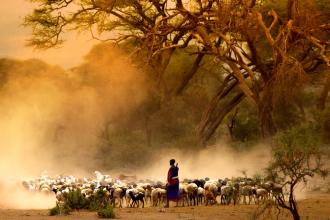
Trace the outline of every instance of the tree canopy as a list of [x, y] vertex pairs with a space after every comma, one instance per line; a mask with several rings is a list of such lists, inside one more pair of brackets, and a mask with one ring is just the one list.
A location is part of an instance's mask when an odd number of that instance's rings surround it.
[[[284, 0], [276, 3], [270, 0], [111, 0], [30, 0], [39, 4], [25, 19], [25, 25], [32, 27], [33, 32], [29, 44], [37, 48], [48, 48], [57, 46], [64, 42], [63, 34], [68, 31], [89, 31], [92, 37], [101, 41], [112, 41], [119, 44], [132, 45], [131, 56], [149, 70], [159, 92], [165, 92], [165, 100], [174, 95], [181, 95], [199, 71], [202, 63], [212, 66], [218, 66], [221, 78], [218, 87], [200, 120], [198, 131], [201, 143], [205, 144], [212, 136], [226, 116], [246, 98], [257, 109], [262, 136], [268, 136], [274, 134], [278, 128], [275, 118], [281, 108], [295, 108], [303, 110], [299, 101], [299, 97], [310, 76], [317, 68], [324, 67], [327, 71], [330, 66], [329, 46], [330, 14], [321, 8], [327, 4], [323, 1], [311, 0]], [[193, 56], [193, 63], [181, 71], [175, 86], [168, 88], [164, 75], [176, 50]], [[330, 86], [327, 82], [320, 100], [320, 106], [324, 106]]]

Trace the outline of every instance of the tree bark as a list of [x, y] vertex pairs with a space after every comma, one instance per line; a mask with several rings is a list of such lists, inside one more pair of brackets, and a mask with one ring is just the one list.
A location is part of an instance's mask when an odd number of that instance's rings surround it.
[[259, 115], [261, 131], [261, 134], [263, 138], [267, 138], [271, 136], [276, 133], [276, 129], [275, 124], [273, 120], [272, 112], [271, 107], [267, 105], [261, 104], [261, 105], [259, 108]]
[[291, 213], [293, 217], [294, 220], [300, 220], [300, 216], [298, 212], [296, 211], [298, 210], [292, 210]]
[[298, 207], [297, 206], [296, 201], [293, 196], [294, 195], [290, 196], [290, 201], [289, 199], [290, 205], [290, 209], [291, 207], [290, 211], [292, 215], [294, 220], [300, 220], [300, 216], [298, 211]]
[[237, 94], [231, 99], [229, 101], [225, 99], [221, 99], [217, 104], [217, 105], [214, 109], [206, 118], [201, 124], [199, 130], [200, 142], [202, 146], [206, 146], [207, 143], [218, 127], [227, 114], [239, 104], [244, 98], [245, 97], [243, 92], [240, 92]]
[[287, 20], [293, 19], [294, 17], [294, 12], [295, 0], [289, 0], [287, 4], [287, 10], [286, 8], [287, 12]]
[[227, 125], [229, 132], [231, 140], [234, 140], [235, 139], [234, 134], [234, 129], [236, 125], [236, 121], [238, 112], [238, 108], [236, 108], [235, 112], [232, 118], [231, 119], [229, 124], [227, 124]]

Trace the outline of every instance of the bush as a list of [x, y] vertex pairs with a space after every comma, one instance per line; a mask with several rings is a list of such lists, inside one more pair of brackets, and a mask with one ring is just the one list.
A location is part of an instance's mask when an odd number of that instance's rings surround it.
[[55, 204], [57, 205], [49, 210], [49, 214], [50, 216], [61, 215], [69, 215], [71, 211], [71, 208], [66, 204], [61, 205], [57, 204]]
[[88, 200], [88, 207], [86, 207], [90, 210], [97, 210], [101, 208], [106, 206], [108, 201], [107, 200], [106, 192], [102, 190], [99, 190], [95, 193], [97, 194], [92, 195]]
[[102, 218], [115, 218], [115, 213], [112, 206], [108, 205], [106, 207], [99, 209], [98, 214], [99, 217]]
[[58, 205], [56, 205], [56, 206], [52, 208], [49, 210], [49, 214], [50, 216], [59, 215], [60, 213], [60, 209]]
[[65, 215], [69, 214], [72, 209], [76, 210], [83, 209], [94, 211], [98, 210], [99, 212], [99, 216], [105, 218], [114, 218], [114, 212], [112, 207], [108, 205], [108, 198], [107, 193], [109, 192], [100, 189], [95, 193], [88, 198], [85, 198], [81, 193], [81, 191], [82, 190], [78, 189], [64, 194], [64, 199], [63, 203], [59, 203], [53, 208], [49, 210], [49, 214], [52, 216], [57, 215]]
[[89, 201], [81, 194], [81, 190], [80, 189], [76, 189], [78, 190], [71, 191], [67, 194], [66, 194], [64, 202], [69, 208], [74, 209], [83, 209], [88, 208]]

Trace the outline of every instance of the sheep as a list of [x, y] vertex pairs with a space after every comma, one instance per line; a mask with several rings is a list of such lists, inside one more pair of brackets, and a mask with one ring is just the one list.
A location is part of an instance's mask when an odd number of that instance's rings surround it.
[[147, 205], [148, 201], [148, 198], [150, 202], [150, 205], [152, 201], [151, 198], [151, 194], [153, 187], [152, 189], [151, 185], [147, 185], [145, 189], [145, 201]]
[[119, 202], [119, 207], [122, 208], [122, 202], [124, 195], [125, 197], [126, 189], [124, 188], [112, 188], [110, 192], [110, 193], [111, 202], [114, 208], [116, 205], [116, 198]]
[[281, 185], [277, 184], [273, 184], [271, 188], [272, 197], [276, 202], [276, 198], [282, 198], [284, 201], [284, 198], [283, 189]]
[[63, 202], [65, 198], [63, 193], [55, 187], [51, 190], [54, 192], [57, 202]]
[[160, 204], [164, 204], [165, 200], [166, 202], [167, 196], [167, 190], [163, 189], [159, 189], [159, 198]]
[[40, 192], [46, 194], [47, 195], [51, 193], [51, 189], [50, 186], [46, 186], [44, 185], [40, 190]]
[[[189, 201], [189, 205], [192, 205], [192, 201], [194, 202], [194, 206], [196, 205], [196, 201], [197, 197], [198, 186], [194, 183], [189, 183], [187, 186], [188, 195]], [[197, 201], [197, 206], [198, 204], [198, 199]]]
[[158, 204], [158, 188], [153, 188], [151, 192], [151, 205], [153, 206], [157, 206]]
[[88, 198], [93, 194], [93, 190], [89, 188], [82, 188], [81, 190], [81, 194], [86, 198]]
[[203, 198], [205, 198], [205, 189], [201, 187], [198, 187], [197, 192], [197, 199], [200, 204], [204, 203], [203, 202]]
[[256, 200], [259, 205], [259, 203], [260, 199], [263, 203], [268, 197], [268, 191], [266, 189], [262, 188], [258, 188], [255, 190]]
[[239, 194], [240, 196], [239, 192], [240, 194], [240, 187], [239, 183], [234, 183], [232, 187], [233, 188], [233, 192], [232, 197], [233, 203], [235, 206], [238, 202], [239, 204], [239, 198], [240, 200]]
[[131, 189], [127, 189], [125, 193], [125, 194], [126, 205], [128, 208], [131, 203], [131, 199], [132, 200], [130, 192], [133, 192], [133, 194], [137, 194], [138, 192], [139, 191], [135, 188], [129, 188]]
[[260, 184], [260, 188], [262, 188], [266, 190], [267, 190], [268, 194], [267, 197], [269, 197], [271, 193], [273, 198], [277, 196], [281, 196], [283, 193], [283, 191], [282, 186], [271, 181], [268, 181]]
[[199, 187], [204, 188], [205, 182], [207, 182], [203, 179], [196, 179], [191, 182], [194, 183]]
[[130, 207], [135, 207], [136, 204], [137, 208], [139, 208], [139, 204], [141, 201], [142, 205], [142, 208], [144, 208], [144, 200], [145, 194], [140, 192], [136, 194], [133, 193], [133, 191], [130, 191], [129, 194], [132, 200], [132, 204], [131, 202]]
[[215, 197], [215, 198], [219, 195], [221, 195], [221, 183], [217, 180], [209, 180], [208, 182], [207, 180], [204, 186], [204, 189], [212, 192]]
[[[142, 208], [150, 201], [150, 206], [158, 206], [166, 201], [166, 186], [164, 182], [153, 180], [143, 180], [127, 182], [127, 180], [111, 179], [109, 175], [102, 174], [96, 170], [96, 178], [78, 178], [71, 176], [56, 175], [55, 177], [50, 177], [45, 175], [29, 180], [22, 181], [22, 184], [26, 190], [34, 192], [48, 193], [53, 191], [57, 201], [61, 201], [70, 191], [81, 190], [81, 194], [86, 198], [88, 198], [102, 189], [107, 195], [112, 205], [122, 207], [123, 199], [125, 197], [127, 207], [139, 207], [142, 200], [137, 200], [133, 201], [132, 196], [136, 197], [143, 194], [143, 200]], [[203, 204], [208, 205], [217, 203], [217, 196], [220, 196], [221, 204], [230, 204], [232, 200], [234, 204], [241, 202], [249, 205], [254, 198], [255, 203], [272, 197], [272, 199], [283, 196], [282, 187], [271, 182], [258, 182], [258, 188], [255, 188], [256, 182], [251, 179], [238, 177], [230, 179], [226, 178], [222, 180], [218, 179], [211, 180], [207, 178], [203, 179], [187, 179], [179, 184], [180, 198], [179, 202], [182, 201], [182, 206], [186, 204], [190, 205]]]
[[135, 194], [141, 193], [145, 194], [145, 190], [142, 187], [142, 186], [133, 185], [136, 187], [134, 188], [128, 189], [126, 192], [126, 197], [125, 195], [126, 201], [126, 206], [128, 207], [131, 202], [132, 199], [130, 195], [130, 192], [134, 192], [132, 193]]
[[273, 182], [269, 181], [267, 182], [262, 183], [261, 182], [260, 187], [268, 191], [269, 192], [270, 192], [272, 187], [274, 184]]
[[[104, 175], [100, 172], [99, 171], [95, 171], [94, 173], [96, 177], [96, 181], [95, 179], [94, 182], [96, 186], [96, 188], [98, 188], [102, 186], [104, 187], [110, 184], [111, 183], [113, 183], [113, 179], [108, 175]], [[71, 178], [70, 177], [71, 181], [76, 181], [76, 179], [75, 178]]]
[[182, 207], [184, 207], [185, 202], [185, 200], [188, 206], [188, 193], [187, 184], [180, 184], [179, 187], [180, 199], [182, 202]]
[[145, 189], [141, 186], [136, 186], [136, 188], [135, 188], [137, 192], [144, 193], [145, 193]]
[[240, 195], [243, 199], [243, 204], [247, 204], [246, 199], [247, 196], [248, 198], [248, 204], [250, 204], [254, 194], [253, 191], [253, 187], [248, 185], [244, 185], [246, 186], [242, 186], [240, 189]]
[[22, 183], [24, 188], [29, 191], [32, 192], [34, 192], [36, 189], [35, 185], [33, 181], [25, 181], [25, 179]]
[[205, 191], [205, 203], [206, 207], [209, 203], [212, 205], [217, 203], [216, 201], [216, 197], [214, 195], [212, 191], [206, 190]]
[[165, 202], [166, 198], [166, 190], [161, 188], [154, 188], [153, 190], [152, 188], [151, 194], [152, 206], [157, 206]]
[[225, 204], [229, 205], [232, 197], [233, 195], [233, 191], [234, 191], [233, 187], [229, 186], [230, 185], [226, 185], [221, 187], [221, 204]]

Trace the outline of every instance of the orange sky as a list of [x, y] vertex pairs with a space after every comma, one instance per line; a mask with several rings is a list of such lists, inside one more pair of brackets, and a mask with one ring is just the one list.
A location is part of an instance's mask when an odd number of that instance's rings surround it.
[[29, 28], [25, 28], [21, 25], [23, 21], [24, 16], [33, 10], [33, 4], [26, 0], [1, 0], [0, 15], [0, 57], [7, 57], [19, 59], [38, 58], [43, 60], [51, 64], [59, 65], [67, 68], [75, 66], [81, 62], [84, 56], [96, 42], [92, 40], [90, 36], [82, 34], [78, 35], [75, 33], [70, 34], [66, 42], [59, 48], [55, 49], [51, 49], [44, 51], [36, 50], [31, 47], [25, 47], [26, 41], [29, 37], [30, 32]]

